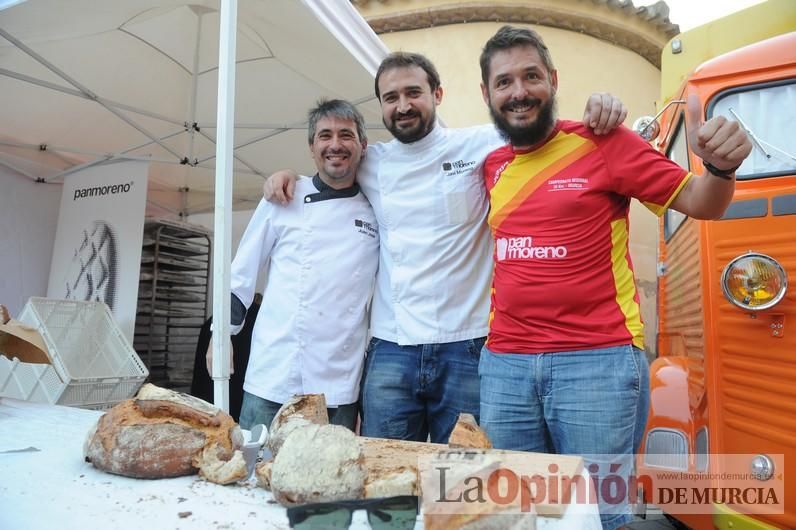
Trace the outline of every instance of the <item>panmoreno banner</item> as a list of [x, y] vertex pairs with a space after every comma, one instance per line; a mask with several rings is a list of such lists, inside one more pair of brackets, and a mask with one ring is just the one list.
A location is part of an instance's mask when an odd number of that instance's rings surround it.
[[120, 161], [85, 169], [65, 177], [61, 201], [47, 294], [49, 298], [102, 301], [108, 305], [125, 336], [133, 342], [147, 187], [148, 163], [137, 161]]

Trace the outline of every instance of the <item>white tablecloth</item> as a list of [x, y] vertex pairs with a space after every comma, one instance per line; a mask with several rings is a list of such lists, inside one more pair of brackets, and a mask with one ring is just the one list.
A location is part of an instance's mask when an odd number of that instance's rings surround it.
[[[75, 530], [105, 529], [114, 530], [203, 529], [253, 529], [264, 530], [289, 528], [285, 509], [274, 502], [269, 491], [256, 487], [253, 480], [240, 485], [220, 486], [204, 481], [195, 476], [156, 480], [131, 479], [101, 472], [83, 460], [83, 444], [87, 433], [101, 413], [74, 408], [30, 403], [0, 397], [0, 529]], [[562, 519], [538, 517], [537, 528], [541, 530], [600, 530], [596, 505], [571, 505]], [[369, 529], [364, 512], [356, 512], [351, 529], [358, 530]], [[420, 519], [415, 530], [422, 530]]]

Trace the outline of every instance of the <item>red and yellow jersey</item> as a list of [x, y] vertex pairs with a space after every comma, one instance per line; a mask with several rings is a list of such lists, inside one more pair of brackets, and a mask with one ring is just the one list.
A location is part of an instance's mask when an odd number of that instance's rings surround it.
[[492, 152], [485, 162], [484, 175], [491, 206], [488, 221], [495, 241], [493, 278], [488, 346], [494, 352], [533, 353], [589, 349], [628, 344], [643, 348], [643, 329], [628, 243], [628, 218], [630, 197], [638, 199], [657, 215], [661, 215], [692, 175], [653, 149], [636, 134], [623, 127], [606, 136], [596, 136], [580, 123], [560, 120], [547, 143], [532, 151], [515, 151], [510, 144]]

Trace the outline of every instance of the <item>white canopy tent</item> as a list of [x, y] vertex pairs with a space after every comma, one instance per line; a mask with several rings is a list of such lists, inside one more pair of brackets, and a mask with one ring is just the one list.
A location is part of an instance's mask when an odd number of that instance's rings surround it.
[[[214, 210], [213, 192], [230, 181], [222, 175], [216, 180], [216, 139], [223, 140], [221, 120], [232, 102], [222, 88], [228, 87], [234, 95], [234, 113], [227, 121], [234, 126], [230, 166], [235, 178], [229, 193], [233, 207], [251, 209], [260, 198], [263, 177], [284, 166], [314, 172], [307, 146], [305, 111], [321, 97], [340, 97], [355, 102], [373, 129], [371, 139], [386, 139], [373, 89], [373, 74], [387, 50], [347, 0], [224, 0], [227, 28], [238, 27], [220, 45], [224, 25], [218, 0], [0, 0], [0, 165], [39, 182], [58, 182], [81, 169], [119, 159], [150, 160], [147, 214], [176, 216]], [[215, 320], [228, 323], [228, 296], [217, 296], [229, 287], [229, 203], [222, 192], [214, 206], [224, 217], [216, 223], [215, 283]], [[234, 72], [234, 83], [219, 79], [219, 72]], [[217, 402], [221, 382], [229, 376], [217, 374]], [[223, 64], [223, 56], [236, 57], [234, 64]], [[227, 407], [226, 388], [218, 404]], [[220, 161], [226, 151], [219, 145]]]
[[[219, 2], [215, 0], [28, 0], [21, 2], [0, 0], [0, 163], [30, 178], [56, 182], [78, 169], [118, 158], [151, 160], [149, 206], [152, 214], [191, 214], [213, 210], [219, 43]], [[387, 49], [347, 0], [238, 0], [236, 105], [234, 138], [235, 208], [251, 208], [259, 196], [263, 177], [281, 166], [313, 171], [306, 144], [305, 112], [320, 97], [342, 97], [358, 104], [377, 138], [386, 138], [373, 92], [373, 73]]]

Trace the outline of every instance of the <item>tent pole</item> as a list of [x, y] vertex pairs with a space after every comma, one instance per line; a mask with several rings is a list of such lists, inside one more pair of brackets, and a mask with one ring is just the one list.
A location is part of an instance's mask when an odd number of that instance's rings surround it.
[[12, 170], [13, 171], [18, 173], [23, 176], [35, 181], [39, 181], [40, 177], [38, 177], [19, 167], [15, 166], [15, 165], [4, 160], [0, 159], [0, 165]]
[[195, 132], [196, 114], [199, 68], [202, 21], [202, 15], [200, 12], [197, 16], [196, 40], [194, 48], [193, 68], [191, 73], [192, 77], [189, 124], [193, 127], [190, 132], [188, 154], [189, 159], [195, 158], [194, 151], [194, 140]]
[[[178, 161], [157, 159], [150, 156], [144, 155], [139, 156], [127, 155], [130, 152], [145, 147], [154, 143], [154, 141], [150, 141], [143, 144], [131, 147], [120, 152], [114, 153], [92, 154], [96, 156], [100, 158], [81, 164], [72, 166], [58, 173], [48, 176], [45, 180], [50, 182], [75, 172], [107, 161], [120, 159], [123, 160], [141, 160], [149, 162], [172, 163], [181, 163]], [[176, 136], [185, 132], [183, 129], [160, 138], [160, 140], [164, 140]], [[71, 152], [64, 148], [52, 147], [48, 146], [48, 149], [52, 151], [58, 151]], [[81, 154], [89, 154], [84, 152]]]
[[216, 158], [216, 170], [214, 230], [213, 266], [214, 270], [213, 301], [214, 330], [212, 338], [212, 376], [214, 383], [214, 403], [225, 411], [229, 411], [230, 301], [231, 228], [233, 149], [236, 55], [237, 0], [221, 0], [220, 8], [218, 98]]
[[[94, 99], [87, 94], [79, 90], [73, 89], [42, 80], [23, 74], [0, 68], [0, 75], [59, 92], [88, 100], [93, 101]], [[120, 110], [124, 110], [141, 115], [176, 125], [181, 125], [185, 122], [156, 113], [121, 103], [97, 96], [95, 100], [104, 106], [110, 106]]]
[[[244, 159], [238, 154], [234, 153], [237, 147], [233, 145], [232, 150], [234, 160], [236, 160], [247, 167], [252, 173], [260, 176], [266, 178], [267, 176], [262, 171], [258, 169], [252, 164]], [[198, 131], [198, 134], [204, 137], [212, 143], [216, 143], [214, 139], [202, 131]], [[196, 166], [213, 158], [215, 156], [205, 157], [205, 158], [201, 160], [197, 160]], [[234, 128], [234, 125], [231, 126]]]
[[79, 90], [88, 97], [148, 138], [157, 143], [165, 150], [179, 159], [183, 158], [167, 145], [157, 139], [153, 134], [137, 123], [123, 114], [117, 109], [106, 104], [102, 98], [47, 60], [29, 47], [0, 27], [0, 35], [26, 54], [38, 62], [56, 75], [60, 77]]
[[[154, 158], [147, 155], [127, 155], [128, 152], [143, 148], [156, 142], [151, 141], [128, 148], [120, 152], [111, 153], [99, 152], [65, 146], [48, 144], [40, 144], [13, 142], [0, 140], [0, 146], [4, 146], [35, 150], [40, 151], [45, 150], [49, 152], [94, 156], [92, 157], [109, 158], [143, 159], [150, 160]], [[180, 131], [161, 137], [161, 140], [170, 138], [186, 132], [183, 128]], [[172, 161], [176, 164], [180, 164], [180, 159], [171, 159], [167, 162], [162, 159], [164, 163], [168, 163]]]

